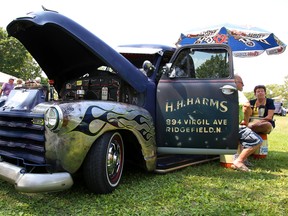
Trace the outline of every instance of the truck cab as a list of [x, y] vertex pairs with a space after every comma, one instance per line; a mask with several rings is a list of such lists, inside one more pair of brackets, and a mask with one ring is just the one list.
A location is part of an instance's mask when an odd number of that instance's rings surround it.
[[[237, 150], [238, 124], [238, 96], [234, 81], [233, 68], [233, 60], [230, 48], [225, 45], [190, 45], [176, 48], [168, 46], [145, 44], [123, 45], [116, 48], [112, 48], [96, 36], [72, 20], [54, 11], [44, 11], [17, 18], [6, 27], [9, 35], [15, 37], [24, 45], [41, 67], [47, 76], [54, 83], [44, 88], [32, 88], [28, 86], [13, 90], [6, 101], [0, 108], [0, 179], [13, 183], [17, 191], [26, 192], [45, 192], [65, 190], [73, 186], [73, 179], [76, 174], [82, 175], [89, 190], [96, 193], [111, 193], [120, 183], [124, 166], [128, 161], [138, 165], [151, 173], [168, 164], [161, 159], [168, 157], [170, 161], [183, 157], [199, 160], [225, 154], [234, 154]], [[58, 92], [58, 97], [54, 98], [54, 91]]]

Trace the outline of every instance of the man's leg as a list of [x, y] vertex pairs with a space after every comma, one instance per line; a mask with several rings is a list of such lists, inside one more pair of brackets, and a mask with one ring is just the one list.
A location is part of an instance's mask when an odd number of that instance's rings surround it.
[[246, 164], [245, 166], [244, 162], [250, 155], [254, 153], [256, 149], [260, 147], [261, 143], [257, 145], [252, 147], [243, 149], [236, 160], [232, 163], [237, 167], [244, 167], [242, 166], [246, 167]]
[[250, 155], [254, 153], [257, 148], [259, 148], [263, 141], [261, 137], [250, 129], [251, 128], [245, 127], [240, 127], [239, 130], [239, 140], [243, 148], [237, 159], [233, 162], [233, 168], [238, 169], [244, 171], [249, 171], [249, 170], [244, 163], [244, 162]]
[[273, 128], [270, 122], [258, 122], [260, 123], [250, 124], [249, 123], [248, 127], [251, 128], [251, 130], [257, 133], [269, 134], [272, 130]]

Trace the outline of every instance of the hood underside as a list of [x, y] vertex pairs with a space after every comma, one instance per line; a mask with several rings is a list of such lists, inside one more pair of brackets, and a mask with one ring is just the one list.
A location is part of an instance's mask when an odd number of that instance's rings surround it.
[[112, 68], [123, 79], [139, 92], [143, 92], [146, 88], [148, 80], [146, 76], [132, 64], [120, 54], [105, 43], [93, 34], [72, 20], [56, 12], [50, 11], [43, 11], [36, 13], [31, 13], [26, 16], [15, 19], [7, 26], [7, 31], [9, 35], [18, 39], [27, 49], [38, 63], [49, 79], [53, 79], [58, 87], [64, 83], [68, 79], [74, 79], [93, 71], [102, 66], [107, 66]]

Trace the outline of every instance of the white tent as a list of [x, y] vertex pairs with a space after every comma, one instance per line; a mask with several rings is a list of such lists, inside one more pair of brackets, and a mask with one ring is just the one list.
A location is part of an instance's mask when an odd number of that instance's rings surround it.
[[282, 95], [279, 96], [271, 98], [275, 101], [280, 102], [286, 101], [284, 100], [286, 99], [282, 97]]
[[8, 82], [9, 78], [12, 77], [15, 79], [14, 81], [15, 83], [18, 78], [14, 76], [12, 76], [8, 74], [1, 72], [0, 73], [0, 84], [1, 86], [4, 82]]

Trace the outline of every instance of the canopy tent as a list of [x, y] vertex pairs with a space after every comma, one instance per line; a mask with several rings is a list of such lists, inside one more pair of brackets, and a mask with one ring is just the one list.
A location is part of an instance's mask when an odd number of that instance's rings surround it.
[[16, 81], [18, 78], [14, 76], [12, 76], [8, 74], [1, 72], [0, 73], [0, 85], [1, 85], [6, 82], [8, 82], [9, 78], [13, 77], [15, 82], [16, 82]]

